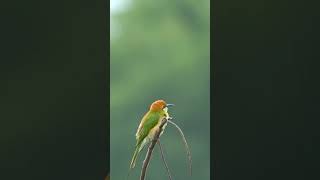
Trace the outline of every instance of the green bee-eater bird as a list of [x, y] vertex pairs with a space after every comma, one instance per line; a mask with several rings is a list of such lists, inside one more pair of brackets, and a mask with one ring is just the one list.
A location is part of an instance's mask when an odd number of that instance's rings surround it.
[[[168, 109], [169, 106], [173, 106], [173, 104], [168, 104], [163, 100], [157, 100], [151, 104], [149, 111], [145, 114], [140, 123], [136, 133], [136, 144], [134, 153], [131, 161], [130, 168], [131, 169], [135, 167], [135, 163], [138, 155], [144, 146], [152, 140], [158, 127], [159, 127], [162, 118], [169, 118]], [[163, 130], [165, 128], [166, 124], [163, 126]], [[164, 132], [162, 131], [160, 135]]]

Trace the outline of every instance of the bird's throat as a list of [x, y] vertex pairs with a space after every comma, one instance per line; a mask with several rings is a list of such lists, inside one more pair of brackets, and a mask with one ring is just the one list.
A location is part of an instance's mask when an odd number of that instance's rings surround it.
[[170, 118], [168, 111], [168, 107], [165, 107], [163, 110], [165, 114], [165, 116], [167, 119]]

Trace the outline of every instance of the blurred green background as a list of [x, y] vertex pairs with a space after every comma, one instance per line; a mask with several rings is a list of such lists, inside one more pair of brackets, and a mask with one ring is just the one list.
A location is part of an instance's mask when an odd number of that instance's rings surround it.
[[[210, 57], [210, 33], [209, 0], [164, 0], [160, 1], [150, 0], [111, 0], [111, 73], [110, 77], [111, 85], [110, 99], [111, 103], [110, 153], [111, 163], [111, 179], [125, 179], [136, 141], [135, 136], [136, 130], [142, 117], [154, 100], [163, 99], [170, 103], [177, 104], [169, 112], [176, 122], [183, 130], [190, 146], [193, 160], [193, 176], [189, 177], [186, 152], [179, 133], [174, 127], [169, 125], [161, 138], [169, 168], [174, 179], [209, 179], [210, 175], [210, 81], [209, 73]], [[158, 180], [167, 179], [167, 175], [157, 146], [154, 152], [147, 174], [147, 179]], [[131, 173], [129, 179], [138, 179], [142, 163], [146, 150], [145, 148], [138, 158], [137, 166]]]

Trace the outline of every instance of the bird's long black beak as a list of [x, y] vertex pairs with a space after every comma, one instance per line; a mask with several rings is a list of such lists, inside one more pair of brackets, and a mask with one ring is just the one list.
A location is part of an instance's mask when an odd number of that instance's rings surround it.
[[173, 104], [167, 104], [166, 106], [168, 107], [172, 106], [176, 106]]

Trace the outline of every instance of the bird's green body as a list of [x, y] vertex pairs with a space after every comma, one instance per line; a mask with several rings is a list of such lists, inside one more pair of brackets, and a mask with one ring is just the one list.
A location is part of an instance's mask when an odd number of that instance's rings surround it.
[[[168, 109], [164, 103], [162, 106], [161, 102], [156, 101], [156, 102], [152, 104], [149, 111], [145, 114], [140, 123], [138, 129], [136, 133], [136, 144], [134, 153], [131, 161], [130, 168], [134, 168], [137, 157], [139, 153], [146, 144], [150, 142], [153, 138], [157, 129], [159, 126], [162, 118], [166, 118], [170, 116], [169, 115], [167, 111]], [[163, 130], [165, 127], [164, 125]]]

